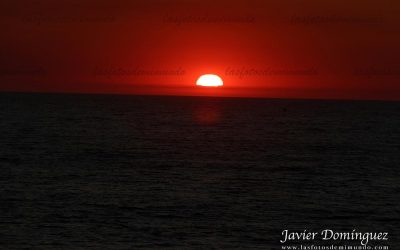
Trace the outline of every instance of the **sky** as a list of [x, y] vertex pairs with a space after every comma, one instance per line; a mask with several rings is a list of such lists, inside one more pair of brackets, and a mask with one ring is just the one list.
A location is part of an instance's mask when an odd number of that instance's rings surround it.
[[[400, 100], [400, 2], [393, 0], [374, 1], [312, 0], [255, 0], [237, 1], [215, 0], [152, 0], [140, 1], [112, 0], [2, 0], [0, 4], [0, 25], [2, 32], [0, 42], [0, 91], [90, 93], [177, 95], [197, 95], [286, 98], [351, 99]], [[209, 73], [218, 75], [224, 80], [224, 86], [219, 88], [196, 87], [195, 82], [200, 75]]]

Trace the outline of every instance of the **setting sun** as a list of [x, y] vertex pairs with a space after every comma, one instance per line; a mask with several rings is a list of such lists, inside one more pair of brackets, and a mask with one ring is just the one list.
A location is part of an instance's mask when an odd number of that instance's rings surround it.
[[216, 87], [223, 86], [223, 82], [222, 80], [219, 76], [211, 74], [208, 74], [200, 76], [196, 83], [197, 86], [210, 87]]

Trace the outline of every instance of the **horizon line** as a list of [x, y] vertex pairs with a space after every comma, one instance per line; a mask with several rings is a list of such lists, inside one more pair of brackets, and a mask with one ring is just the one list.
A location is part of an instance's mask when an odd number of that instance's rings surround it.
[[287, 100], [310, 101], [331, 101], [354, 102], [396, 102], [394, 103], [400, 102], [400, 100], [390, 99], [379, 99], [347, 98], [329, 98], [295, 97], [281, 97], [245, 96], [229, 96], [207, 95], [187, 95], [165, 94], [144, 94], [109, 92], [78, 92], [70, 91], [72, 92], [50, 91], [1, 91], [0, 89], [0, 94], [37, 94], [60, 95], [91, 95], [114, 96], [126, 96], [149, 97], [175, 97], [182, 98], [187, 97], [204, 98], [227, 99], [253, 99], [276, 100]]

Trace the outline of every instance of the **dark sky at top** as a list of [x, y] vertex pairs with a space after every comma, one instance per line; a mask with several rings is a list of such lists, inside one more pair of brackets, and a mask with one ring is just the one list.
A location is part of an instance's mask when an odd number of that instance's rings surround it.
[[[142, 1], [104, 0], [2, 0], [0, 4], [0, 91], [69, 92], [102, 93], [189, 95], [254, 96], [293, 98], [385, 99], [390, 100], [400, 100], [400, 1], [322, 1], [318, 0], [288, 1], [251, 0], [245, 1], [192, 0], [152, 0]], [[206, 89], [195, 87], [195, 80], [204, 73], [216, 73], [224, 79], [225, 87], [218, 89]]]

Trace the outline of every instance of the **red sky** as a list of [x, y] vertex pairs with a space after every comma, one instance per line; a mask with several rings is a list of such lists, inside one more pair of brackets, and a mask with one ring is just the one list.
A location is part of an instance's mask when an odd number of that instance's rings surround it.
[[[284, 98], [316, 98], [400, 100], [400, 2], [393, 0], [376, 1], [264, 0], [231, 1], [211, 0], [149, 0], [145, 1], [101, 0], [2, 0], [0, 4], [0, 22], [2, 32], [0, 42], [0, 91], [68, 92], [142, 94], [241, 96]], [[225, 83], [225, 87], [208, 89], [196, 87], [195, 82], [200, 74], [212, 73], [220, 75]]]

